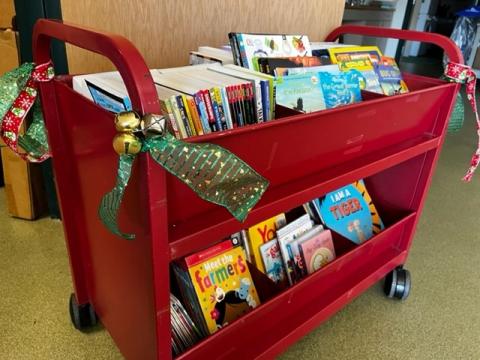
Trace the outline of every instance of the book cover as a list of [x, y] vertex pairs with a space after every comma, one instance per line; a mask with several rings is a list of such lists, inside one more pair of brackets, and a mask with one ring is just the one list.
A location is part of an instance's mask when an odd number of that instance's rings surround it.
[[322, 110], [326, 108], [322, 87], [319, 83], [319, 78], [318, 74], [303, 74], [299, 75], [293, 75], [277, 78], [276, 97], [277, 104], [305, 113]]
[[314, 67], [312, 66], [328, 65], [319, 58], [314, 56], [298, 56], [296, 57], [261, 57], [257, 59], [258, 64], [260, 69], [264, 70], [263, 72], [267, 74], [273, 75], [277, 75], [275, 70], [280, 67], [281, 68]]
[[292, 260], [294, 276], [293, 277], [294, 281], [292, 282], [297, 282], [308, 274], [305, 262], [301, 254], [299, 245], [303, 242], [311, 238], [324, 231], [323, 225], [314, 225], [313, 227], [296, 238], [287, 244], [287, 250]]
[[286, 246], [309, 230], [313, 228], [313, 222], [310, 218], [308, 214], [305, 214], [300, 217], [277, 231], [277, 236], [282, 257], [284, 265], [288, 280], [290, 285], [294, 284], [297, 280], [295, 269], [294, 256], [290, 247]]
[[341, 61], [347, 61], [357, 59], [361, 59], [368, 58], [374, 63], [379, 62], [382, 54], [378, 47], [374, 46], [354, 46], [350, 47], [343, 47], [329, 48], [328, 50], [333, 64], [335, 64]]
[[249, 228], [247, 231], [249, 243], [250, 254], [252, 262], [261, 272], [265, 274], [265, 269], [260, 251], [260, 246], [272, 240], [277, 236], [276, 234], [277, 230], [284, 226], [286, 222], [284, 213], [268, 219]]
[[249, 271], [242, 247], [235, 247], [187, 268], [208, 330], [211, 335], [219, 329], [227, 325], [239, 317], [258, 306], [260, 302], [257, 292]]
[[306, 35], [287, 35], [259, 34], [235, 33], [240, 54], [242, 66], [246, 67], [250, 69], [254, 69], [252, 58], [256, 57], [284, 57], [307, 56], [311, 56], [311, 49], [309, 40]]
[[344, 105], [350, 104], [361, 101], [360, 79], [362, 76], [357, 70], [351, 70], [344, 73], [319, 72], [318, 74], [320, 81], [320, 85], [324, 99], [325, 108], [333, 108]]
[[378, 75], [374, 68], [373, 64], [369, 58], [359, 58], [357, 59], [351, 59], [339, 61], [338, 65], [341, 70], [346, 72], [352, 70], [358, 70], [362, 75], [365, 80], [361, 82], [361, 88], [372, 92], [379, 93], [383, 94]]
[[382, 56], [381, 61], [374, 66], [375, 71], [379, 79], [380, 85], [385, 95], [389, 96], [408, 92], [408, 88], [406, 84], [403, 80], [401, 72], [398, 66], [393, 58]]
[[335, 251], [331, 231], [329, 230], [324, 230], [305, 240], [299, 243], [299, 249], [307, 274], [311, 274], [335, 259]]
[[265, 273], [270, 279], [276, 283], [284, 283], [287, 279], [280, 250], [278, 241], [275, 237], [274, 239], [260, 246], [260, 251], [265, 269]]
[[318, 203], [321, 218], [325, 226], [338, 233], [357, 244], [361, 244], [385, 228], [362, 179], [352, 184], [343, 187], [327, 194], [321, 199], [314, 200]]

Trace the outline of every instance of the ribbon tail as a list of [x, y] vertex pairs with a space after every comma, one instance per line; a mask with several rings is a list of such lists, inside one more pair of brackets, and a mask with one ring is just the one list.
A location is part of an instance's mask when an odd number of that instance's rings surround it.
[[50, 156], [47, 136], [40, 104], [39, 100], [37, 99], [33, 106], [33, 120], [26, 133], [18, 138], [18, 143], [27, 153], [30, 161], [35, 162], [42, 161]]
[[128, 240], [133, 240], [136, 236], [133, 234], [124, 233], [119, 229], [118, 222], [118, 213], [123, 196], [131, 174], [131, 170], [135, 157], [134, 155], [121, 155], [119, 158], [116, 186], [111, 191], [104, 195], [99, 205], [98, 214], [103, 224], [114, 234]]
[[207, 201], [223, 206], [239, 221], [244, 221], [250, 210], [258, 202], [268, 186], [268, 181], [242, 160], [229, 151], [215, 144], [205, 143], [196, 144], [182, 141], [167, 133], [166, 135], [149, 139], [147, 141], [146, 147], [153, 159], [168, 171], [192, 189], [198, 196]]

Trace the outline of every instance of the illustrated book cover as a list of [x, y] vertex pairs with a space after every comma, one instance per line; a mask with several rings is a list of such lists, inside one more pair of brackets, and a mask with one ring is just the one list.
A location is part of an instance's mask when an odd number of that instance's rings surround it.
[[299, 240], [299, 251], [307, 274], [311, 274], [335, 259], [335, 251], [331, 231], [329, 230], [324, 230], [303, 241]]
[[260, 246], [276, 238], [276, 231], [286, 224], [285, 214], [282, 213], [274, 217], [268, 219], [251, 227], [247, 230], [250, 254], [251, 261], [261, 272], [265, 274], [266, 272], [260, 250]]
[[192, 308], [194, 312], [200, 310], [206, 330], [211, 335], [234, 320], [258, 306], [260, 301], [248, 267], [242, 247], [236, 246], [219, 253], [207, 258], [203, 256], [196, 262], [191, 261], [185, 264], [189, 280], [193, 286], [189, 286], [190, 295], [186, 298], [197, 302], [197, 306]]
[[308, 74], [292, 75], [277, 78], [276, 98], [277, 104], [305, 113], [322, 110], [326, 108], [323, 91], [319, 83], [319, 78], [318, 74]]
[[327, 194], [323, 198], [314, 200], [317, 203], [322, 221], [326, 227], [338, 233], [359, 245], [384, 229], [384, 225], [372, 200], [366, 188], [363, 179], [356, 182], [343, 187]]
[[277, 283], [285, 283], [287, 279], [280, 250], [278, 241], [275, 237], [274, 239], [260, 246], [260, 251], [265, 269], [265, 273], [273, 282]]

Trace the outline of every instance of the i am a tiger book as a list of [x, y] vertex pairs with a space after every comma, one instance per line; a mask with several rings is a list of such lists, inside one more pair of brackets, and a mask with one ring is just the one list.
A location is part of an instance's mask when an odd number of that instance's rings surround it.
[[384, 229], [384, 225], [372, 200], [366, 188], [363, 179], [351, 184], [345, 186], [327, 194], [322, 198], [315, 200], [322, 221], [326, 227], [340, 234], [355, 243], [359, 245]]

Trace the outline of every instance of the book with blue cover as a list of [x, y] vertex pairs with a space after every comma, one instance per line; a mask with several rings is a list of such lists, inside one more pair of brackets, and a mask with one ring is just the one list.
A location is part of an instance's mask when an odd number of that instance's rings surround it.
[[355, 243], [359, 245], [384, 229], [384, 225], [372, 200], [366, 188], [363, 179], [351, 184], [345, 186], [327, 194], [323, 198], [314, 200], [322, 221], [326, 227], [340, 234]]
[[322, 110], [326, 108], [322, 88], [319, 83], [319, 79], [318, 74], [302, 74], [298, 75], [293, 75], [277, 78], [276, 99], [277, 104], [305, 113]]
[[325, 72], [319, 72], [318, 74], [326, 108], [333, 108], [344, 105], [350, 104], [361, 101], [361, 95], [360, 84], [363, 78], [362, 74], [356, 70], [351, 70], [343, 73]]

